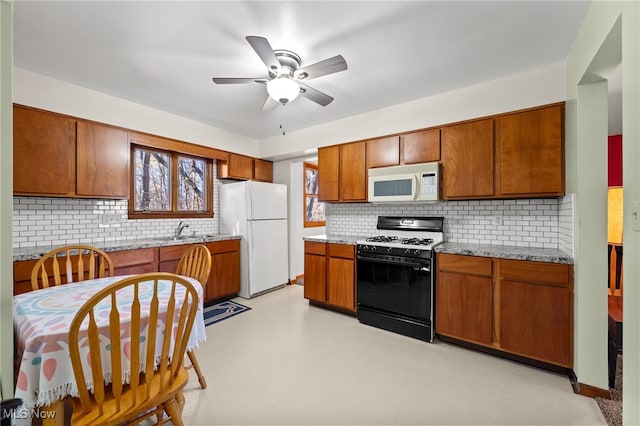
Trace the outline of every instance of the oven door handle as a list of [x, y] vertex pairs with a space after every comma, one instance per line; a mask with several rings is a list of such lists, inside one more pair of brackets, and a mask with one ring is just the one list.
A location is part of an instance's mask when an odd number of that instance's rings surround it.
[[429, 268], [425, 266], [429, 263], [424, 264], [419, 262], [415, 262], [397, 261], [386, 259], [379, 259], [375, 258], [365, 257], [359, 255], [356, 256], [357, 260], [384, 264], [389, 264], [405, 266], [422, 268], [423, 272], [431, 272]]

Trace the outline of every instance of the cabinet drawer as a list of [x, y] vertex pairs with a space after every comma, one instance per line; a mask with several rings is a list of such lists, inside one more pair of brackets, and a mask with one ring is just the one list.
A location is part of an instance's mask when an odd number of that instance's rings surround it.
[[143, 264], [156, 264], [156, 255], [158, 250], [155, 248], [147, 248], [145, 249], [139, 249], [115, 251], [107, 253], [114, 263], [115, 268], [125, 267]]
[[571, 284], [570, 269], [570, 265], [564, 264], [511, 260], [500, 260], [500, 277], [504, 280], [511, 280], [567, 287]]
[[438, 270], [492, 277], [492, 259], [490, 258], [463, 255], [441, 254], [437, 254]]
[[206, 244], [212, 255], [215, 254], [238, 251], [240, 250], [240, 242], [239, 238], [234, 240], [229, 240], [210, 242]]
[[346, 244], [339, 244], [329, 243], [328, 246], [328, 253], [330, 257], [336, 257], [348, 259], [355, 259], [355, 246]]
[[159, 261], [162, 262], [173, 260], [179, 260], [185, 252], [191, 248], [193, 244], [185, 244], [181, 245], [165, 246], [159, 248]]
[[326, 253], [326, 248], [327, 244], [318, 242], [305, 241], [305, 252], [306, 254], [310, 254], [325, 255]]

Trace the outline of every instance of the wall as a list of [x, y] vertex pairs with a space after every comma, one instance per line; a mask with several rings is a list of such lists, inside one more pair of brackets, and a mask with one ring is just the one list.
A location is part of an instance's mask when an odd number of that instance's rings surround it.
[[623, 158], [622, 145], [622, 135], [612, 135], [608, 137], [607, 165], [608, 163], [608, 187], [618, 187], [623, 186], [623, 181], [622, 162]]
[[62, 81], [16, 67], [14, 67], [14, 102], [47, 110], [139, 131], [256, 157], [260, 154], [258, 141], [229, 132], [169, 113]]
[[369, 236], [378, 234], [376, 223], [378, 216], [445, 216], [444, 227], [445, 241], [472, 244], [486, 244], [525, 247], [559, 249], [571, 255], [570, 246], [566, 246], [566, 238], [561, 238], [561, 229], [564, 234], [571, 234], [571, 220], [560, 220], [571, 208], [572, 200], [570, 196], [557, 199], [494, 200], [454, 201], [425, 203], [387, 204], [359, 203], [327, 205], [327, 230], [328, 234], [343, 235]]
[[0, 3], [0, 202], [0, 284], [0, 332], [0, 377], [6, 378], [0, 382], [1, 399], [7, 399], [13, 396], [13, 341], [12, 313], [13, 283], [12, 256], [11, 226], [12, 218], [11, 196], [12, 192], [12, 124], [13, 120], [11, 98], [12, 100], [12, 70], [13, 66], [12, 39], [12, 2], [3, 0]]
[[264, 140], [261, 145], [261, 157], [278, 160], [303, 156], [305, 150], [330, 145], [423, 128], [541, 105], [564, 101], [564, 62], [558, 62], [547, 66], [521, 73], [390, 107], [373, 111], [343, 119]]
[[623, 148], [623, 178], [625, 190], [624, 209], [624, 240], [625, 260], [623, 270], [625, 282], [636, 284], [625, 286], [623, 301], [624, 319], [623, 336], [625, 361], [623, 376], [623, 424], [640, 424], [640, 366], [637, 361], [640, 357], [640, 290], [637, 284], [640, 279], [640, 235], [633, 227], [633, 203], [640, 201], [640, 171], [637, 166], [640, 161], [640, 2], [598, 1], [591, 3], [567, 59], [566, 74], [566, 156], [567, 190], [576, 196], [575, 211], [575, 331], [575, 371], [580, 382], [603, 388], [607, 388], [606, 357], [606, 255], [606, 198], [607, 74], [621, 63], [622, 81], [622, 131], [625, 141]]
[[274, 163], [274, 182], [288, 185], [289, 215], [289, 279], [293, 281], [297, 277], [304, 274], [304, 244], [303, 237], [314, 235], [322, 235], [326, 233], [326, 227], [317, 227], [305, 228], [303, 218], [303, 162], [308, 161], [315, 160], [315, 158], [304, 157]]

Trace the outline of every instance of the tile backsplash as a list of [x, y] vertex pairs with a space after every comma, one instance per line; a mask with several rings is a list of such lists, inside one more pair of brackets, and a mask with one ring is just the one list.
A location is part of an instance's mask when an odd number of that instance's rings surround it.
[[[339, 204], [328, 204], [326, 208], [327, 222], [326, 233], [340, 235], [358, 235], [367, 236], [377, 234], [376, 223], [378, 215], [401, 216], [445, 216], [445, 241], [475, 244], [492, 244], [523, 247], [534, 247], [558, 249], [573, 256], [573, 238], [574, 194], [555, 199], [492, 200], [383, 204], [361, 203]], [[27, 247], [61, 245], [73, 243], [100, 243], [139, 239], [143, 237], [162, 237], [171, 235], [179, 221], [178, 219], [132, 220], [127, 219], [127, 200], [110, 200], [28, 197], [13, 197], [13, 246], [18, 248]], [[185, 233], [207, 234], [220, 232], [218, 217], [208, 219], [187, 219], [190, 226]], [[218, 211], [218, 187], [223, 183], [217, 179], [214, 191], [214, 212]]]
[[[54, 246], [79, 243], [95, 244], [149, 238], [166, 237], [172, 235], [180, 219], [152, 219], [128, 220], [128, 200], [80, 199], [68, 198], [28, 197], [16, 196], [13, 199], [13, 248], [41, 246]], [[184, 219], [190, 226], [183, 231], [183, 235], [198, 234], [213, 234], [219, 232], [219, 221], [216, 215], [212, 218]], [[218, 212], [218, 190], [222, 182], [216, 178], [214, 188], [214, 212]]]
[[490, 200], [456, 201], [421, 203], [374, 204], [370, 203], [330, 204], [326, 207], [327, 223], [327, 233], [339, 235], [359, 235], [368, 236], [377, 234], [376, 223], [378, 215], [397, 216], [445, 216], [445, 241], [474, 244], [488, 244], [559, 249], [568, 254], [573, 255], [573, 194], [556, 199]]

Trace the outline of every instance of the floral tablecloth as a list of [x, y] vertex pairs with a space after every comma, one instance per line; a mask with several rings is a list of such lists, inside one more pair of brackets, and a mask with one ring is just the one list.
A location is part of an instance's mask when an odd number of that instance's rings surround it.
[[[16, 342], [16, 361], [19, 365], [16, 384], [15, 397], [23, 400], [23, 408], [30, 409], [50, 404], [67, 396], [77, 396], [78, 392], [69, 355], [68, 334], [71, 321], [81, 306], [100, 289], [128, 276], [115, 276], [48, 288], [14, 296], [13, 303], [13, 317]], [[203, 315], [203, 288], [197, 280], [188, 278], [197, 290], [200, 302], [192, 331], [188, 343], [187, 350], [193, 349], [206, 339]], [[171, 288], [170, 281], [159, 281], [159, 299], [161, 308], [165, 307]], [[141, 301], [150, 300], [153, 291], [152, 282], [142, 284], [139, 291]], [[121, 311], [121, 320], [124, 324], [128, 318]], [[184, 297], [184, 293], [177, 293], [179, 299]], [[103, 304], [108, 314], [109, 304]], [[105, 374], [111, 374], [107, 367]], [[128, 345], [123, 345], [125, 352]], [[99, 327], [101, 319], [97, 319]], [[108, 318], [104, 318], [105, 325]]]

